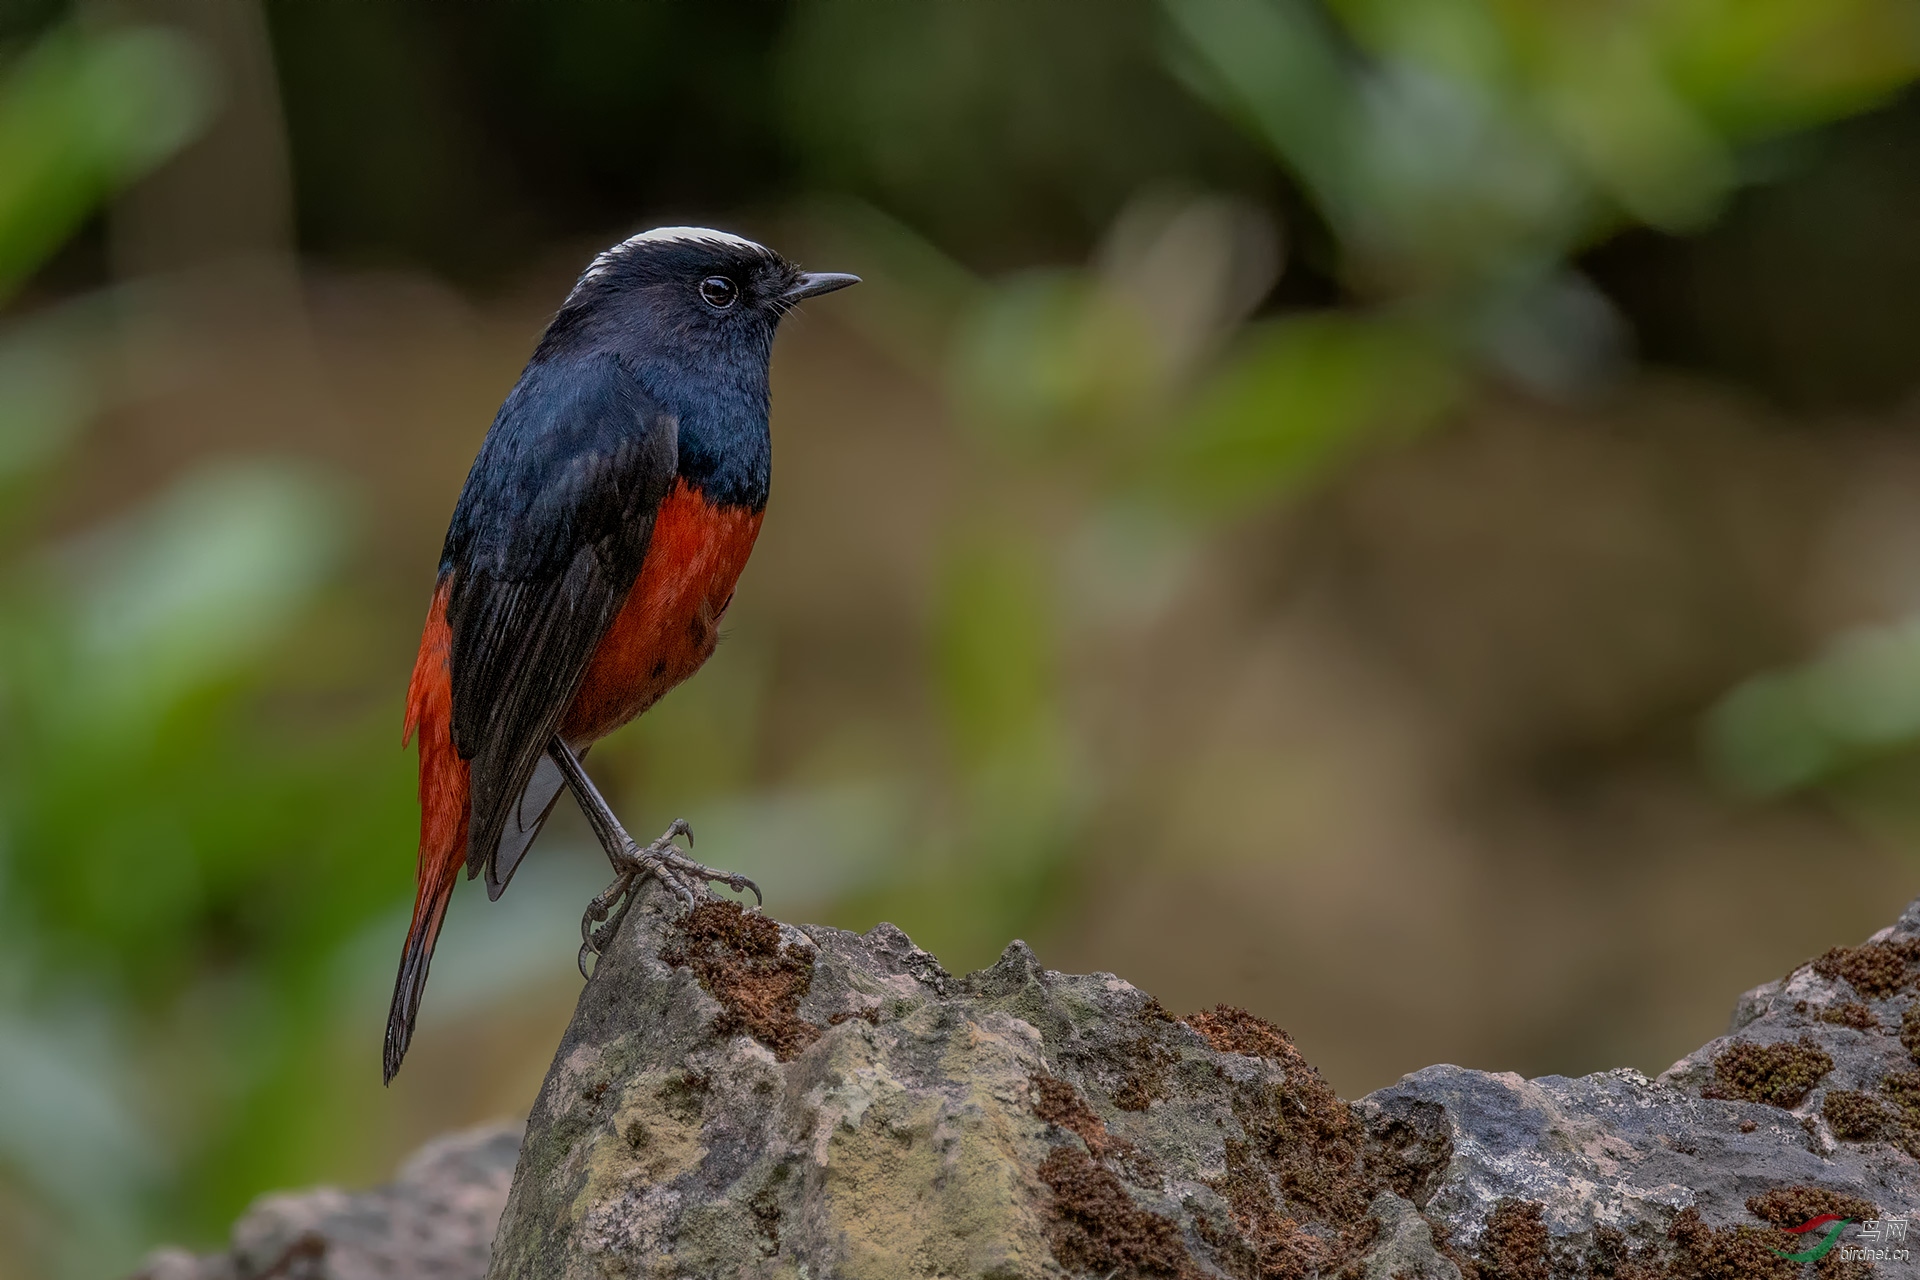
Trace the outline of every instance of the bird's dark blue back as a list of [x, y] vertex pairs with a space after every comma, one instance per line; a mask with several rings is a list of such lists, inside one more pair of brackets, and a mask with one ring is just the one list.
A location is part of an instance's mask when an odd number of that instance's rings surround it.
[[672, 436], [672, 415], [646, 394], [639, 380], [611, 353], [531, 362], [496, 416], [468, 476], [451, 521], [441, 563], [442, 574], [457, 567], [515, 582], [560, 574], [580, 547], [612, 533], [622, 521], [634, 517], [644, 487], [634, 472], [641, 464], [647, 435], [664, 429]]

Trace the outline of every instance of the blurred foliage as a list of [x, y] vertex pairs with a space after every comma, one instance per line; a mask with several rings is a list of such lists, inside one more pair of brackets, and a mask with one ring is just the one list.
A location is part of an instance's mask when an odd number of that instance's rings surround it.
[[[325, 696], [326, 668], [298, 640], [339, 561], [353, 513], [338, 485], [301, 465], [264, 460], [209, 464], [174, 481], [136, 509], [80, 532], [31, 541], [35, 512], [59, 499], [68, 450], [111, 394], [112, 297], [102, 294], [16, 320], [0, 336], [0, 483], [8, 503], [0, 550], [0, 1029], [0, 1274], [43, 1265], [53, 1274], [100, 1275], [122, 1266], [161, 1229], [212, 1229], [261, 1186], [303, 1174], [339, 1100], [320, 1073], [334, 1000], [329, 967], [340, 944], [391, 903], [393, 879], [365, 850], [400, 847], [413, 809], [384, 714], [376, 735], [362, 716], [313, 730], [309, 718], [270, 715], [262, 699]], [[0, 86], [0, 289], [6, 292], [116, 189], [167, 158], [208, 119], [207, 65], [185, 38], [163, 29], [59, 27], [12, 60]]]
[[1841, 637], [1825, 652], [1802, 668], [1758, 676], [1728, 694], [1708, 721], [1708, 745], [1716, 761], [1735, 785], [1759, 795], [1784, 793], [1827, 779], [1863, 762], [1920, 743], [1920, 621], [1910, 620], [1895, 625], [1859, 629]]
[[[1882, 103], [1920, 68], [1920, 12], [1905, 0], [1699, 0], [1552, 7], [1470, 0], [1128, 0], [1088, 12], [1069, 3], [490, 6], [322, 6], [268, 3], [305, 245], [350, 259], [393, 255], [482, 280], [562, 235], [808, 195], [812, 235], [871, 283], [837, 301], [880, 349], [940, 384], [982, 498], [943, 529], [917, 668], [943, 733], [931, 763], [848, 740], [820, 743], [790, 779], [759, 781], [778, 664], [748, 639], [594, 757], [597, 771], [641, 778], [661, 822], [688, 806], [705, 849], [853, 925], [893, 917], [959, 968], [1057, 912], [1091, 865], [1092, 818], [1142, 782], [1084, 709], [1083, 637], [1146, 629], [1215, 539], [1322, 486], [1349, 464], [1432, 431], [1488, 382], [1565, 400], [1603, 393], [1624, 367], [1627, 325], [1581, 267], [1595, 248], [1630, 228], [1696, 233], [1769, 169], [1765, 143]], [[89, 425], [111, 409], [119, 284], [11, 313], [0, 342], [0, 1075], [0, 1270], [97, 1275], [161, 1234], [206, 1239], [255, 1191], [310, 1179], [366, 1134], [377, 1026], [343, 1029], [342, 990], [386, 983], [414, 818], [408, 759], [393, 751], [401, 670], [372, 677], [361, 608], [340, 580], [359, 518], [351, 489], [310, 465], [260, 458], [204, 464], [77, 533], [46, 523]], [[213, 60], [169, 31], [62, 24], [12, 51], [0, 89], [0, 296], [10, 296], [65, 241], [99, 239], [99, 207], [214, 119]], [[1907, 623], [1844, 638], [1827, 657], [1736, 690], [1711, 721], [1711, 750], [1740, 784], [1766, 794], [1817, 783], [1920, 737], [1920, 648]], [[470, 947], [451, 925], [433, 996], [441, 1011], [483, 1001], [523, 957], [509, 909], [563, 919], [573, 898], [524, 879]], [[1129, 851], [1106, 849], [1107, 874], [1126, 875]]]
[[206, 72], [191, 45], [162, 28], [132, 28], [90, 37], [73, 30], [47, 36], [8, 69], [0, 113], [0, 296], [5, 296], [109, 194], [167, 157], [197, 132], [207, 113]]
[[[1039, 638], [1074, 633], [1080, 549], [1124, 528], [1176, 561], [1197, 536], [1321, 483], [1343, 463], [1416, 435], [1444, 419], [1480, 379], [1501, 378], [1548, 397], [1582, 397], [1604, 388], [1622, 363], [1623, 323], [1576, 267], [1576, 255], [1632, 224], [1683, 232], [1706, 225], [1740, 184], [1743, 146], [1877, 103], [1920, 72], [1920, 11], [1895, 1], [1545, 7], [1423, 0], [1317, 6], [1298, 0], [1166, 0], [1157, 37], [1170, 69], [1292, 174], [1330, 235], [1346, 306], [1248, 317], [1266, 300], [1287, 248], [1267, 212], [1242, 201], [1169, 189], [1139, 193], [1115, 221], [1090, 267], [1042, 269], [960, 286], [965, 270], [874, 213], [846, 214], [834, 250], [903, 285], [907, 299], [862, 299], [878, 341], [944, 347], [955, 401], [967, 409], [984, 468], [1047, 478], [1061, 496], [1039, 517], [995, 512], [999, 554], [1037, 585], [1018, 591], [981, 569], [976, 545], [962, 537], [931, 626], [934, 669], [948, 689], [971, 637], [996, 636], [1000, 647], [966, 697], [944, 701], [965, 777], [945, 826], [961, 852], [921, 861], [928, 877], [882, 896], [878, 907], [959, 963], [982, 962], [1008, 933], [1038, 926], [1079, 859], [1089, 853], [1081, 821], [1120, 778], [1066, 730], [992, 737], [976, 725], [1004, 686], [1039, 716], [1062, 699], [1058, 681], [1024, 687]], [[861, 29], [830, 25], [829, 43], [865, 42], [849, 92], [811, 104], [813, 138], [856, 157], [883, 189], [954, 158], [957, 173], [981, 171], [938, 142], [918, 152], [896, 141], [915, 129], [915, 100], [954, 83], [1009, 16], [992, 5]], [[1056, 111], [1035, 111], [1054, 128], [1097, 91], [1073, 84], [1070, 59]], [[926, 77], [910, 51], [939, 34], [947, 61]], [[1739, 716], [1720, 720], [1723, 739], [1757, 741]], [[1025, 794], [1012, 798], [990, 784], [1019, 777]], [[1081, 535], [1048, 536], [1062, 520], [1082, 523]], [[879, 103], [909, 105], [883, 124]], [[1046, 148], [1045, 128], [1020, 145]], [[919, 298], [923, 319], [900, 324]]]

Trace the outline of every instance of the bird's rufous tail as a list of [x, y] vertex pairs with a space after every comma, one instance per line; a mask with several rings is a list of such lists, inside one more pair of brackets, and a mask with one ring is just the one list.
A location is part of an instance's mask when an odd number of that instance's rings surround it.
[[397, 976], [385, 1038], [383, 1078], [389, 1083], [400, 1067], [414, 1029], [433, 952], [450, 897], [467, 854], [470, 786], [469, 763], [458, 756], [451, 733], [450, 632], [446, 617], [447, 582], [443, 579], [434, 595], [409, 687], [403, 743], [419, 734], [419, 796], [421, 812], [416, 901]]

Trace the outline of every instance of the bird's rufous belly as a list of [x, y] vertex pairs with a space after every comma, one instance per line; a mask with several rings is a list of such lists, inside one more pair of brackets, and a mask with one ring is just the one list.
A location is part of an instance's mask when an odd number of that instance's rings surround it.
[[623, 607], [600, 642], [560, 730], [576, 746], [598, 739], [646, 710], [664, 694], [697, 671], [715, 649], [719, 623], [754, 544], [764, 512], [710, 504], [702, 493], [679, 481], [660, 506], [642, 567]]

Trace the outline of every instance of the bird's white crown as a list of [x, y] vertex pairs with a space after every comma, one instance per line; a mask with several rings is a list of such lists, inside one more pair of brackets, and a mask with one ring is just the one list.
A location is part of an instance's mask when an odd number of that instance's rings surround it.
[[764, 251], [764, 246], [735, 234], [715, 229], [689, 226], [669, 226], [655, 228], [635, 235], [622, 242], [615, 249], [625, 248], [643, 242], [676, 241], [713, 241], [741, 248]]
[[575, 285], [575, 293], [583, 285], [604, 272], [621, 257], [636, 246], [646, 243], [685, 242], [712, 242], [763, 254], [771, 254], [766, 248], [758, 243], [732, 233], [715, 229], [690, 226], [665, 226], [638, 233], [597, 254]]

